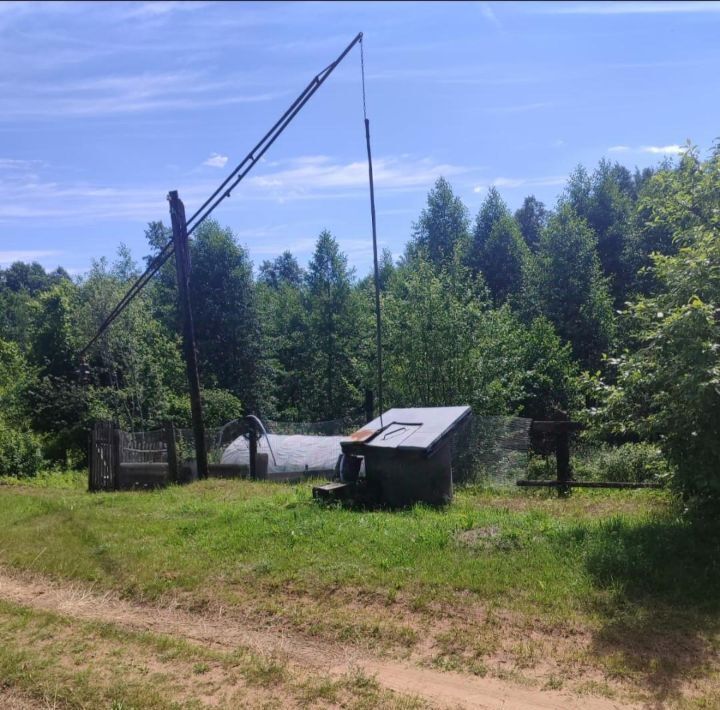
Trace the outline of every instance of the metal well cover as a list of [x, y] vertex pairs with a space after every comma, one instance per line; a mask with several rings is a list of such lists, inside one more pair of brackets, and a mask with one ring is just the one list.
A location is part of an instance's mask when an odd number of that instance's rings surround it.
[[469, 406], [456, 406], [452, 407], [398, 408], [389, 410], [382, 415], [382, 427], [380, 417], [373, 420], [340, 445], [346, 453], [361, 454], [363, 449], [367, 447], [375, 449], [383, 448], [404, 451], [422, 452], [429, 456], [437, 445], [470, 415], [471, 410]]

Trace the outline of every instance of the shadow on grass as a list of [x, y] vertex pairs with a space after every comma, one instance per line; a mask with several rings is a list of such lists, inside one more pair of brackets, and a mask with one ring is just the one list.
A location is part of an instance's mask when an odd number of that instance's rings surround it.
[[596, 587], [604, 592], [596, 608], [604, 622], [593, 638], [591, 652], [600, 659], [608, 674], [617, 677], [629, 677], [644, 684], [650, 694], [654, 706], [663, 708], [666, 702], [679, 697], [682, 684], [688, 680], [705, 676], [712, 662], [717, 663], [718, 645], [714, 638], [720, 630], [720, 523], [710, 519], [666, 515], [649, 521], [637, 522], [616, 518], [602, 524], [588, 533], [585, 549], [585, 565]]

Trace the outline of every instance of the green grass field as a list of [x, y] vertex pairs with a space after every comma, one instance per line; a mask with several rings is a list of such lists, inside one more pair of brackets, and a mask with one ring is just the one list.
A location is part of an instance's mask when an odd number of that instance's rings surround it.
[[221, 605], [261, 624], [264, 618], [319, 640], [353, 644], [441, 668], [627, 698], [712, 708], [720, 699], [718, 681], [720, 631], [720, 524], [695, 520], [663, 491], [576, 491], [566, 500], [548, 492], [460, 490], [451, 506], [441, 510], [418, 507], [402, 512], [350, 510], [320, 506], [312, 500], [310, 486], [213, 480], [151, 493], [87, 494], [83, 477], [70, 474], [45, 477], [28, 486], [9, 481], [0, 486], [0, 564], [6, 569], [39, 574], [55, 580], [81, 582], [143, 603], [175, 599], [185, 608], [197, 610]]

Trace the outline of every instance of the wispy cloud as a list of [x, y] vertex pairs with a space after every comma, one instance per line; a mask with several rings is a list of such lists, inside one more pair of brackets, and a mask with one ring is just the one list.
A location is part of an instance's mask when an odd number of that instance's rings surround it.
[[537, 3], [532, 5], [533, 11], [544, 14], [591, 15], [627, 15], [632, 14], [707, 13], [720, 12], [720, 2], [708, 1], [693, 1], [689, 0], [677, 1], [632, 1], [618, 2], [614, 0], [607, 2], [581, 2]]
[[[318, 191], [331, 191], [341, 189], [366, 189], [368, 177], [367, 172], [367, 164], [363, 162], [340, 163], [326, 156], [306, 156], [290, 161], [284, 168], [253, 177], [247, 181], [252, 187], [268, 190], [286, 199], [300, 198], [309, 196]], [[448, 177], [469, 173], [472, 168], [445, 163], [438, 163], [428, 158], [416, 159], [404, 157], [381, 157], [374, 160], [374, 182], [377, 187], [393, 190], [424, 189], [429, 186], [441, 175]]]
[[498, 28], [502, 26], [500, 21], [489, 2], [480, 2], [479, 7], [480, 11], [484, 18], [488, 20], [492, 24]]
[[681, 155], [686, 152], [686, 147], [675, 144], [659, 146], [648, 145], [636, 147], [632, 147], [625, 145], [617, 145], [609, 147], [607, 152], [614, 153], [625, 153], [629, 152], [655, 154], [660, 155]]
[[29, 262], [38, 260], [47, 257], [61, 255], [63, 252], [55, 250], [4, 250], [0, 252], [0, 265], [4, 265], [11, 264], [18, 261], [22, 261]]
[[157, 17], [167, 15], [179, 11], [187, 11], [196, 10], [208, 7], [215, 3], [209, 2], [197, 2], [190, 0], [185, 1], [157, 0], [156, 1], [127, 3], [127, 7], [120, 11], [121, 16], [127, 18], [142, 18]]
[[[132, 187], [61, 180], [45, 175], [51, 171], [40, 169], [39, 173], [27, 171], [0, 170], [0, 222], [10, 223], [61, 219], [75, 223], [87, 223], [115, 219], [126, 221], [145, 221], [165, 218], [167, 214], [167, 189], [177, 186], [189, 212], [202, 201], [217, 187], [216, 181], [207, 179], [191, 182], [187, 180], [173, 184], [137, 184]], [[229, 207], [241, 201], [284, 202], [294, 200], [350, 199], [366, 198], [368, 174], [366, 162], [342, 162], [328, 156], [311, 155], [293, 159], [263, 164], [264, 173], [247, 178], [235, 192]], [[374, 160], [375, 187], [387, 191], [427, 190], [440, 175], [448, 177], [473, 174], [477, 169], [408, 156], [388, 157], [380, 156]]]
[[203, 165], [211, 167], [219, 168], [223, 168], [226, 164], [228, 160], [228, 156], [223, 155], [216, 153], [212, 153], [210, 157], [203, 162]]
[[509, 189], [538, 187], [563, 185], [566, 182], [567, 176], [545, 176], [543, 177], [514, 178], [506, 177], [495, 177], [492, 181], [485, 183], [481, 183], [474, 186], [473, 192], [480, 193], [489, 188], [490, 186]]
[[680, 145], [672, 144], [673, 145], [657, 146], [644, 146], [640, 148], [641, 152], [655, 154], [678, 155], [683, 154], [686, 150], [686, 148]]
[[5, 93], [1, 120], [7, 121], [25, 118], [38, 118], [55, 120], [59, 117], [84, 117], [117, 115], [164, 110], [206, 108], [267, 101], [283, 96], [284, 92], [254, 91], [237, 78], [229, 77], [222, 80], [211, 79], [197, 71], [167, 72], [95, 76], [66, 81], [46, 81], [0, 82], [0, 87]]

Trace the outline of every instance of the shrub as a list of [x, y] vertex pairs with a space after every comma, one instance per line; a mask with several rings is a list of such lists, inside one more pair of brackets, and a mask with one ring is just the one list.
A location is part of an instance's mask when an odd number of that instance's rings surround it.
[[0, 476], [30, 477], [35, 476], [43, 465], [43, 457], [38, 437], [31, 433], [12, 428], [0, 419]]
[[[670, 478], [673, 470], [659, 448], [647, 443], [626, 443], [615, 447], [606, 445], [576, 450], [572, 458], [573, 474], [576, 480], [623, 482], [660, 482]], [[554, 479], [556, 475], [555, 457], [552, 455], [546, 458], [535, 456], [531, 457], [528, 468], [528, 479]]]
[[667, 461], [659, 448], [647, 443], [626, 443], [620, 446], [614, 447], [605, 446], [580, 456], [573, 461], [575, 476], [578, 480], [599, 480], [620, 482], [624, 481], [633, 482], [645, 482], [660, 481], [670, 476], [671, 469]]
[[[219, 427], [235, 419], [241, 418], [244, 414], [242, 402], [234, 395], [226, 390], [209, 388], [202, 390], [203, 416], [205, 426], [210, 428]], [[188, 395], [170, 395], [164, 418], [172, 422], [176, 427], [191, 428], [191, 415], [190, 400]]]

